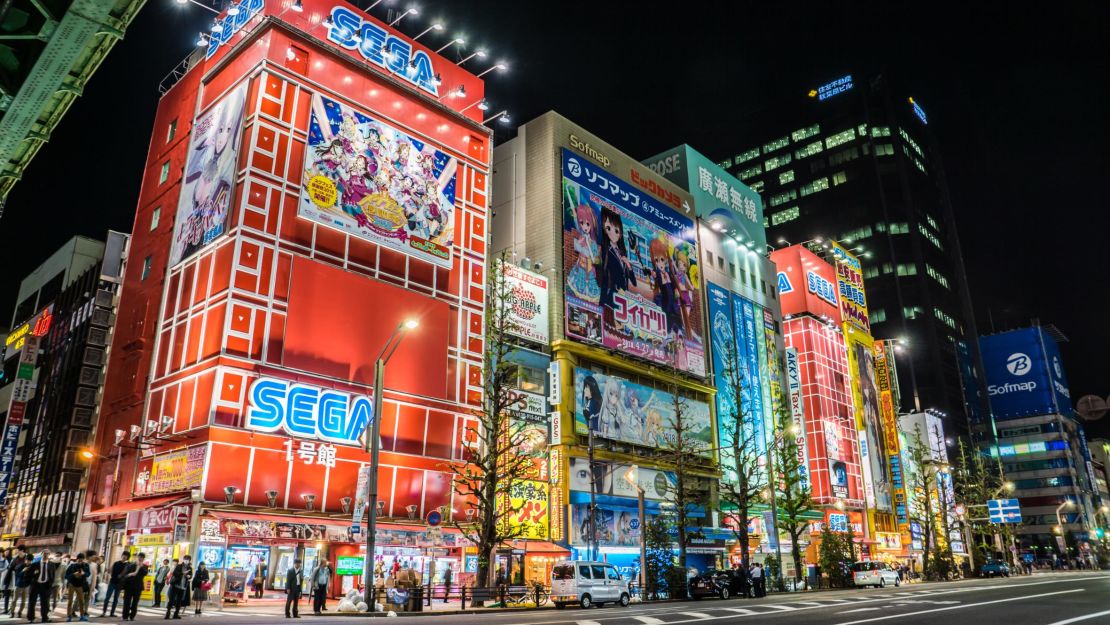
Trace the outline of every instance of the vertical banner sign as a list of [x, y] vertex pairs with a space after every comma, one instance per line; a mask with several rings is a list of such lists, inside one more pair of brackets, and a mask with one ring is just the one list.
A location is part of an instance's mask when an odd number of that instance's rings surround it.
[[[707, 299], [710, 324], [711, 354], [717, 392], [715, 396], [717, 408], [718, 439], [722, 448], [721, 461], [724, 471], [735, 471], [736, 460], [729, 451], [734, 445], [736, 421], [750, 415], [752, 406], [750, 389], [747, 384], [747, 363], [743, 355], [743, 347], [737, 344], [734, 326], [730, 292], [715, 284], [707, 283]], [[741, 387], [738, 407], [734, 386], [737, 382]], [[744, 428], [750, 427], [750, 416], [748, 422]]]
[[[531, 341], [545, 344], [549, 343], [548, 288], [548, 279], [541, 274], [528, 271], [510, 263], [501, 263], [502, 271], [506, 283], [509, 326], [506, 330], [507, 334]], [[494, 305], [500, 305], [499, 301]]]
[[893, 401], [893, 381], [888, 360], [885, 341], [874, 341], [872, 349], [874, 369], [874, 380], [879, 396], [879, 408], [882, 431], [881, 437], [885, 445], [885, 453], [887, 458], [891, 481], [891, 494], [899, 528], [904, 532], [908, 527], [907, 499], [901, 467], [896, 410]]
[[365, 512], [368, 502], [368, 488], [370, 469], [369, 465], [364, 465], [359, 468], [356, 487], [356, 493], [355, 504], [353, 508], [352, 525], [359, 525]]
[[785, 354], [788, 391], [791, 416], [793, 426], [796, 432], [796, 438], [797, 452], [803, 488], [808, 484], [808, 456], [806, 447], [805, 418], [801, 390], [801, 381], [798, 357], [796, 349], [787, 347]]
[[741, 351], [747, 360], [747, 374], [745, 382], [752, 399], [751, 408], [751, 417], [756, 436], [761, 457], [766, 457], [767, 441], [767, 431], [771, 428], [765, 427], [765, 406], [758, 346], [760, 342], [755, 324], [754, 303], [733, 294], [733, 305], [737, 342], [741, 347]]
[[837, 281], [842, 318], [870, 335], [869, 319], [864, 288], [863, 273], [859, 259], [837, 243], [832, 242], [833, 253], [836, 263]]
[[19, 361], [8, 411], [7, 421], [3, 433], [3, 439], [0, 445], [0, 506], [4, 505], [11, 481], [20, 432], [22, 428], [28, 402], [31, 398], [33, 390], [33, 377], [40, 341], [39, 336], [32, 335], [26, 337], [19, 356]]

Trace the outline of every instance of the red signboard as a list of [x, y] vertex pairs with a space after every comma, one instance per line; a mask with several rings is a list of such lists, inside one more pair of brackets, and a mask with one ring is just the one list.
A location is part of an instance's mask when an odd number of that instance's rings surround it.
[[841, 314], [837, 289], [837, 276], [834, 267], [799, 244], [774, 251], [770, 256], [778, 271], [776, 283], [779, 291], [781, 308], [784, 316], [807, 313], [826, 318], [837, 324], [841, 323]]

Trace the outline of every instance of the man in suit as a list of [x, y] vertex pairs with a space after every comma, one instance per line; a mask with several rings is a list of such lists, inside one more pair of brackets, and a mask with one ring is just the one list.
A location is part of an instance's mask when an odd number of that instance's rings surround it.
[[286, 618], [300, 618], [299, 613], [299, 600], [302, 593], [303, 575], [302, 564], [300, 559], [294, 559], [294, 566], [287, 571], [286, 586], [287, 599], [285, 605], [285, 614]]
[[28, 605], [28, 622], [34, 623], [34, 613], [36, 601], [38, 601], [41, 607], [42, 622], [47, 622], [50, 609], [50, 601], [57, 572], [57, 563], [50, 561], [50, 551], [42, 551], [42, 555], [25, 569], [25, 576], [30, 582], [30, 589]]
[[139, 553], [136, 558], [127, 568], [122, 580], [124, 602], [123, 619], [134, 621], [136, 615], [140, 596], [142, 592], [145, 578], [149, 572], [149, 568], [145, 561], [145, 553]]

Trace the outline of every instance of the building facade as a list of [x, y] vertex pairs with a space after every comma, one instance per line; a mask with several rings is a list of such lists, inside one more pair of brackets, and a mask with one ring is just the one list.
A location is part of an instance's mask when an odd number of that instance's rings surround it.
[[794, 98], [789, 98], [740, 122], [750, 139], [720, 163], [764, 197], [768, 242], [778, 246], [835, 239], [868, 261], [863, 281], [873, 303], [869, 321], [875, 338], [902, 340], [905, 348], [898, 356], [902, 402], [898, 411], [939, 410], [957, 417], [950, 425], [963, 436], [975, 429], [977, 440], [989, 438], [989, 423], [979, 373], [975, 325], [941, 159], [923, 108], [886, 77], [847, 76]]
[[[462, 462], [481, 393], [491, 135], [481, 122], [482, 81], [348, 2], [243, 0], [234, 16], [222, 14], [208, 44], [187, 60], [187, 70], [160, 100], [144, 175], [94, 451], [101, 458], [93, 470], [83, 517], [92, 524], [90, 544], [111, 556], [123, 548], [143, 548], [152, 559], [188, 552], [224, 573], [223, 596], [241, 600], [258, 561], [268, 564], [267, 588], [281, 589], [291, 560], [331, 561], [336, 593], [359, 583], [367, 556], [388, 576], [397, 562], [429, 582], [451, 568], [461, 583], [477, 566], [458, 530], [429, 527], [437, 517], [465, 521], [470, 506], [453, 491], [449, 464]], [[359, 528], [365, 508], [358, 483], [370, 459], [361, 442], [371, 417], [374, 357], [408, 319], [420, 324], [405, 334], [384, 375], [382, 423], [377, 550], [367, 555]]]

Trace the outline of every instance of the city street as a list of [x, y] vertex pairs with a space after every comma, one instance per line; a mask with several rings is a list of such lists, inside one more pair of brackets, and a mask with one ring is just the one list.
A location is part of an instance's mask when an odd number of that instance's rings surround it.
[[[722, 625], [752, 623], [834, 625], [861, 625], [867, 623], [938, 624], [955, 622], [982, 625], [1068, 625], [1072, 623], [1110, 624], [1110, 575], [1102, 573], [1058, 573], [1015, 579], [974, 580], [944, 584], [913, 585], [895, 589], [867, 589], [823, 592], [789, 596], [774, 596], [757, 600], [706, 600], [584, 610], [569, 608], [564, 611], [549, 609], [500, 613], [483, 610], [437, 615], [398, 615], [403, 618], [419, 618], [420, 624], [441, 625], [471, 622], [494, 625], [674, 625], [706, 622]], [[182, 615], [184, 620], [203, 618], [229, 624], [271, 622], [282, 618], [280, 611], [272, 608], [229, 608], [221, 611], [211, 610], [198, 617], [191, 614]], [[313, 616], [304, 601], [301, 618], [317, 623], [350, 623], [355, 616]], [[142, 606], [137, 622], [162, 621], [162, 611]], [[93, 618], [94, 623], [117, 623], [118, 619]], [[51, 617], [56, 622], [64, 619], [61, 609]], [[17, 620], [5, 617], [0, 622]]]

